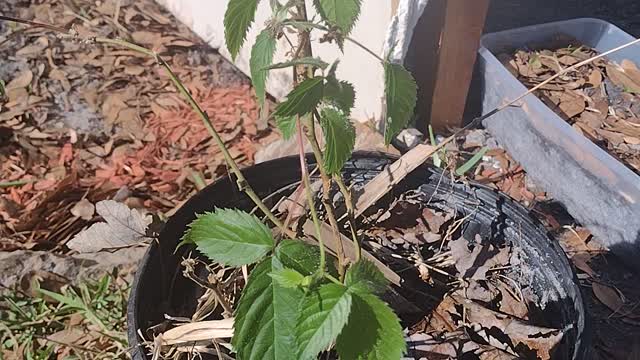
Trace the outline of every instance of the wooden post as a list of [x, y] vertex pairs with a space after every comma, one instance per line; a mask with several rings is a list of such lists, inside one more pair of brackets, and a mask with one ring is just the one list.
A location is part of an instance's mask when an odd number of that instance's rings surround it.
[[463, 116], [468, 92], [476, 59], [479, 42], [484, 26], [490, 0], [431, 0], [417, 26], [412, 44], [417, 48], [414, 73], [419, 87], [419, 113], [425, 121], [418, 127], [424, 131], [429, 121], [436, 131], [443, 132], [449, 129], [463, 126]]

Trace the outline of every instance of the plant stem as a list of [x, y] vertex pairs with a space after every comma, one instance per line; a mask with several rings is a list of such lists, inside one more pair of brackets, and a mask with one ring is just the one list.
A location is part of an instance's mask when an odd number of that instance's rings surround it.
[[358, 41], [350, 37], [345, 37], [346, 40], [351, 42], [370, 54], [371, 55], [379, 61], [383, 63], [386, 61], [381, 57], [375, 53], [370, 49]]
[[308, 127], [307, 136], [310, 143], [317, 163], [321, 178], [323, 187], [322, 196], [322, 202], [327, 214], [332, 230], [333, 235], [337, 242], [336, 253], [338, 260], [338, 271], [340, 278], [343, 278], [345, 270], [346, 261], [344, 253], [344, 247], [333, 207], [331, 203], [330, 195], [331, 185], [331, 178], [327, 173], [324, 167], [324, 160], [315, 132], [313, 124], [313, 117], [310, 115], [310, 123]]
[[12, 22], [21, 23], [35, 27], [40, 27], [45, 28], [49, 30], [66, 34], [68, 30], [64, 28], [49, 24], [42, 23], [19, 18], [9, 17], [11, 16], [0, 15], [0, 20], [10, 21]]
[[38, 181], [38, 179], [26, 179], [24, 180], [19, 180], [4, 182], [0, 182], [0, 188], [5, 188], [17, 186], [21, 186], [29, 183]]
[[[384, 64], [385, 60], [363, 44], [356, 40], [348, 36], [343, 38], [350, 42], [351, 42], [365, 51], [375, 58]], [[283, 23], [293, 25], [299, 24], [311, 27], [320, 30], [327, 32], [331, 32], [331, 30], [319, 24], [312, 22], [308, 21], [303, 21], [291, 21]]]
[[319, 244], [320, 254], [320, 262], [319, 267], [321, 275], [326, 273], [326, 256], [325, 249], [320, 223], [316, 209], [308, 173], [303, 142], [302, 125], [298, 115], [296, 122], [298, 129], [298, 137], [299, 155], [301, 170], [301, 175], [304, 186], [304, 189], [314, 225]]
[[158, 56], [156, 56], [159, 64], [163, 66], [169, 75], [175, 86], [186, 99], [192, 108], [199, 116], [222, 152], [224, 157], [232, 172], [237, 178], [236, 182], [239, 190], [245, 192], [248, 196], [258, 207], [281, 231], [289, 236], [296, 236], [290, 229], [285, 228], [283, 224], [271, 211], [254, 191], [247, 181], [229, 152], [220, 136], [214, 127], [206, 112], [203, 111], [174, 73], [166, 62]]
[[342, 282], [331, 275], [327, 273], [323, 276], [327, 279], [336, 284], [341, 285], [342, 285]]
[[[337, 243], [336, 250], [336, 254], [338, 261], [338, 272], [341, 279], [344, 277], [346, 261], [344, 253], [344, 247], [333, 207], [330, 200], [331, 178], [325, 171], [324, 163], [322, 153], [316, 137], [315, 130], [314, 116], [312, 114], [307, 117], [308, 121], [306, 125], [306, 136], [311, 145], [321, 178], [323, 190], [322, 193], [322, 202], [326, 212], [332, 230], [332, 234]], [[294, 58], [303, 57], [309, 57], [313, 56], [310, 38], [310, 32], [305, 30], [299, 30], [298, 35], [298, 45], [299, 47], [295, 53]], [[314, 76], [312, 67], [299, 66], [294, 68], [294, 80], [298, 80], [296, 75], [300, 75], [305, 78], [311, 78]], [[304, 2], [297, 6], [298, 16], [302, 21], [307, 21], [306, 6]], [[299, 131], [302, 131], [302, 124], [299, 124]], [[303, 152], [304, 152], [302, 145], [300, 145]]]
[[361, 252], [361, 247], [360, 240], [357, 235], [357, 230], [355, 222], [355, 210], [353, 201], [352, 196], [350, 191], [344, 182], [343, 178], [339, 174], [335, 174], [333, 177], [345, 199], [345, 206], [346, 206], [351, 235], [352, 235], [352, 239], [356, 248], [356, 261], [360, 261], [362, 250]]

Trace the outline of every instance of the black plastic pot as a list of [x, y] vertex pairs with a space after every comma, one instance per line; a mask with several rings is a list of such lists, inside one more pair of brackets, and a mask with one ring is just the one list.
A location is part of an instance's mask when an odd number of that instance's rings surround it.
[[[505, 195], [480, 185], [453, 183], [437, 169], [424, 166], [411, 173], [395, 190], [398, 194], [411, 189], [417, 189], [431, 205], [453, 208], [462, 215], [472, 214], [462, 231], [480, 234], [483, 239], [499, 238], [509, 241], [525, 255], [523, 267], [529, 268], [526, 285], [538, 299], [539, 313], [536, 317], [536, 323], [543, 326], [565, 329], [565, 334], [561, 343], [556, 349], [554, 359], [585, 359], [588, 346], [588, 337], [585, 328], [585, 310], [575, 274], [563, 251], [555, 241], [551, 240], [543, 226], [532, 218], [526, 209]], [[167, 223], [160, 235], [158, 243], [152, 244], [139, 267], [131, 292], [128, 308], [128, 339], [133, 351], [133, 360], [147, 359], [138, 332], [163, 322], [164, 314], [189, 317], [195, 309], [197, 297], [202, 294], [195, 284], [181, 275], [180, 260], [190, 249], [182, 247], [174, 254], [175, 248], [188, 225], [198, 213], [212, 210], [216, 207], [235, 207], [247, 210], [253, 207], [249, 199], [237, 190], [235, 184], [227, 177], [210, 185], [185, 203]], [[281, 189], [292, 188], [299, 178], [299, 158], [289, 157], [258, 164], [245, 170], [244, 174], [259, 195], [263, 197], [282, 191], [283, 196], [289, 194]], [[358, 153], [345, 165], [344, 175], [356, 189], [384, 169], [394, 159], [386, 155], [375, 153]], [[308, 157], [309, 165], [313, 166], [313, 159]], [[275, 202], [281, 196], [271, 196]]]

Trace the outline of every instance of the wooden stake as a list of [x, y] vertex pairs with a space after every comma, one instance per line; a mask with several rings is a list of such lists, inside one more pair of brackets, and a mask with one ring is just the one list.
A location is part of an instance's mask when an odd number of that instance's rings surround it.
[[414, 40], [414, 46], [419, 49], [416, 53], [415, 70], [418, 85], [421, 89], [419, 100], [422, 104], [418, 109], [424, 120], [419, 128], [424, 131], [430, 120], [435, 130], [439, 132], [463, 126], [463, 117], [467, 96], [479, 45], [489, 5], [489, 0], [435, 0], [430, 2], [416, 29]]

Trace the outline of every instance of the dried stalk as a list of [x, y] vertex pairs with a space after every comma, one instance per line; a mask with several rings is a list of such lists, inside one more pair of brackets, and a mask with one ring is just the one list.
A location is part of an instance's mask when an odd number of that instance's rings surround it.
[[196, 275], [192, 264], [189, 263], [190, 259], [187, 259], [181, 263], [185, 268], [183, 271], [183, 275], [188, 278], [201, 287], [202, 287], [211, 291], [217, 301], [222, 307], [224, 309], [225, 317], [229, 317], [233, 315], [233, 310], [231, 305], [225, 298], [221, 291], [218, 287], [218, 283], [212, 284], [209, 282], [201, 279]]

